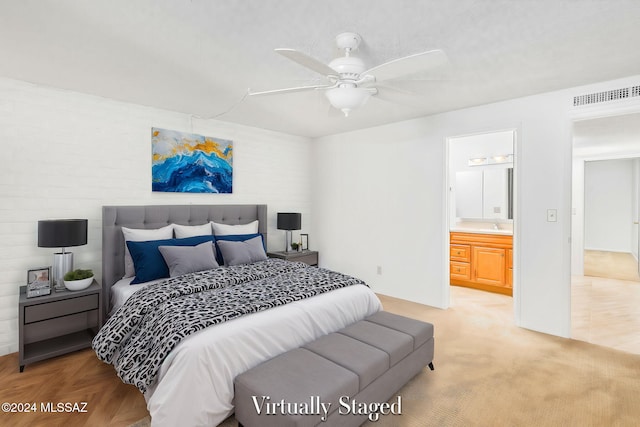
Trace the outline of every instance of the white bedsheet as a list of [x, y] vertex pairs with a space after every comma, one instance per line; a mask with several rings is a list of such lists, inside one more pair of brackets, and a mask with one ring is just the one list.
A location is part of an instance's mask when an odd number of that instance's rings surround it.
[[169, 355], [162, 365], [157, 381], [148, 390], [145, 395], [153, 426], [215, 426], [233, 413], [233, 381], [236, 376], [261, 363], [282, 353], [310, 342], [319, 337], [338, 330], [382, 309], [381, 303], [370, 288], [361, 284], [339, 289], [307, 299], [235, 319], [203, 330], [182, 341]]
[[116, 282], [110, 289], [111, 301], [111, 310], [109, 315], [113, 314], [118, 308], [124, 304], [129, 297], [138, 290], [146, 287], [154, 283], [160, 282], [162, 279], [147, 282], [139, 284], [131, 285], [130, 283], [136, 277], [127, 277], [129, 278], [124, 278]]

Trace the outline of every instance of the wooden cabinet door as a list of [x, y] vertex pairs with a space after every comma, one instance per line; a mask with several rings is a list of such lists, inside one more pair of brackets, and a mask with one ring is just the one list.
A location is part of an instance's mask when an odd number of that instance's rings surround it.
[[506, 260], [505, 253], [505, 249], [484, 247], [478, 246], [473, 246], [473, 258], [472, 262], [474, 270], [472, 280], [478, 283], [499, 286], [505, 286]]

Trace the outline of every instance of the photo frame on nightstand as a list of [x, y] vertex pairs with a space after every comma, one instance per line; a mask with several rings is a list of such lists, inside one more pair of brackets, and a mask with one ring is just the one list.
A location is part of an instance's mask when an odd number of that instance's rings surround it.
[[40, 296], [49, 295], [51, 292], [51, 266], [43, 267], [35, 269], [29, 269], [27, 273], [27, 278], [26, 297], [29, 298]]
[[302, 250], [309, 250], [309, 244], [308, 239], [309, 241], [309, 235], [307, 234], [300, 234], [301, 243], [302, 247]]

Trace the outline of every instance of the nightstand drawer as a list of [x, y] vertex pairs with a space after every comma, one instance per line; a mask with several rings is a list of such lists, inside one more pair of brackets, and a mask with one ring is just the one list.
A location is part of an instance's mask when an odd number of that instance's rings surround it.
[[290, 259], [291, 261], [302, 262], [311, 265], [317, 265], [318, 263], [318, 257], [317, 253], [310, 253], [312, 254], [307, 254], [302, 256], [291, 258]]
[[63, 300], [24, 307], [24, 322], [27, 324], [53, 318], [96, 309], [99, 309], [99, 296], [96, 294], [77, 297]]
[[278, 252], [267, 252], [268, 257], [275, 258], [283, 259], [289, 261], [302, 262], [314, 266], [318, 266], [318, 252], [316, 251], [306, 250], [301, 252], [297, 251], [293, 251], [287, 252], [282, 251]]

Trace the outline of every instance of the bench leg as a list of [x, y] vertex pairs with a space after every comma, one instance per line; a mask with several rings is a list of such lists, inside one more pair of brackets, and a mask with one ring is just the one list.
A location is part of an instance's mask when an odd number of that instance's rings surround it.
[[432, 370], [433, 372], [434, 368], [433, 362], [430, 362], [428, 365], [428, 366], [430, 369], [431, 370]]

